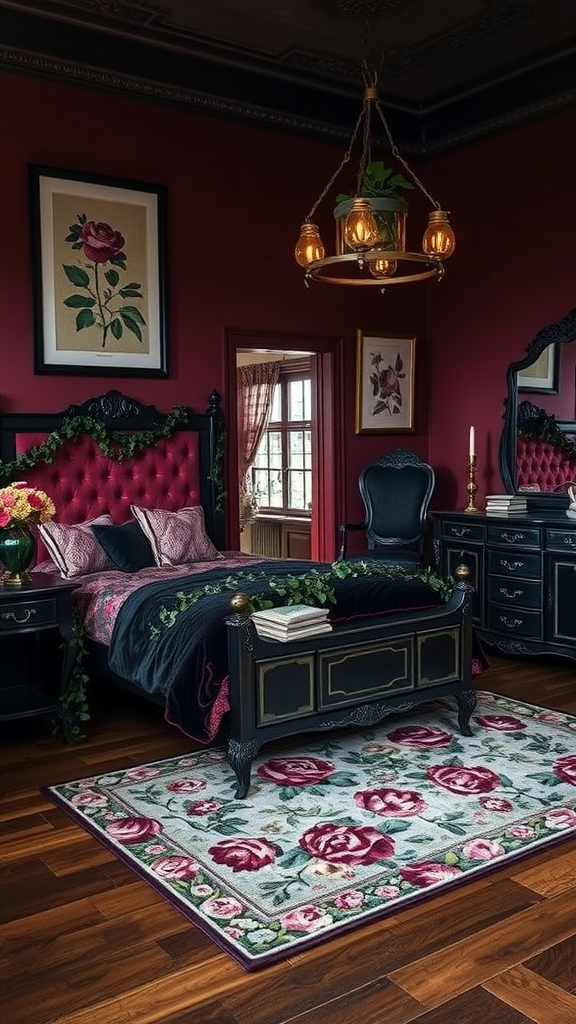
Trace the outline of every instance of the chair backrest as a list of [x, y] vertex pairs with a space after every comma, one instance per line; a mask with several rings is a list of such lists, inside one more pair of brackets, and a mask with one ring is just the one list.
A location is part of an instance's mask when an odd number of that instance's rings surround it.
[[365, 527], [369, 549], [379, 546], [399, 546], [423, 552], [426, 534], [426, 515], [435, 485], [434, 469], [414, 454], [401, 448], [397, 448], [368, 465], [360, 472], [359, 487], [365, 508]]

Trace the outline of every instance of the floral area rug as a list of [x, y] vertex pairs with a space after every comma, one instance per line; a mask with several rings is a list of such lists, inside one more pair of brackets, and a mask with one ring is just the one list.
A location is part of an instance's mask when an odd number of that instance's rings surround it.
[[245, 800], [234, 799], [235, 777], [220, 748], [49, 787], [45, 792], [175, 905], [181, 912], [249, 970], [265, 965], [464, 882], [507, 861], [576, 834], [576, 718], [481, 692], [472, 719], [473, 737], [460, 736], [454, 700], [443, 700], [388, 719], [366, 731], [316, 733], [262, 749], [252, 768], [252, 786]]

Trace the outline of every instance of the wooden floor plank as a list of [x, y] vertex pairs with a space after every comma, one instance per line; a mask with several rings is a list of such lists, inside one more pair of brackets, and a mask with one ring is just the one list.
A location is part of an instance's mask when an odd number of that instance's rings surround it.
[[576, 1021], [576, 996], [565, 992], [523, 966], [520, 965], [493, 978], [484, 984], [484, 988], [496, 995], [506, 1003], [524, 1012], [537, 1024], [571, 1024]]

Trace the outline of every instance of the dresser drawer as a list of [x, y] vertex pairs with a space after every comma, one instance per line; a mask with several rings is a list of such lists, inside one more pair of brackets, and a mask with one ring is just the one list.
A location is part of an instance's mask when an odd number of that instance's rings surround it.
[[546, 546], [548, 550], [556, 551], [564, 553], [572, 552], [576, 553], [576, 530], [571, 531], [559, 529], [548, 529], [546, 532]]
[[447, 539], [454, 539], [465, 542], [472, 541], [483, 543], [485, 538], [484, 528], [481, 524], [449, 522], [443, 520], [442, 527], [442, 536]]
[[58, 624], [57, 601], [51, 597], [42, 599], [25, 601], [23, 600], [3, 602], [0, 607], [0, 631], [17, 631], [21, 629], [35, 629]]
[[540, 612], [516, 608], [509, 608], [491, 604], [488, 611], [488, 629], [503, 635], [506, 634], [523, 636], [527, 638], [540, 639], [542, 631], [541, 622], [542, 618]]
[[537, 580], [526, 580], [521, 578], [513, 579], [501, 576], [488, 576], [488, 597], [490, 602], [508, 606], [515, 606], [525, 609], [531, 609], [540, 610], [541, 606], [542, 584]]
[[535, 578], [539, 579], [541, 574], [541, 557], [539, 553], [529, 553], [522, 551], [513, 551], [509, 553], [502, 550], [495, 551], [491, 549], [488, 556], [488, 570], [490, 574], [512, 577]]
[[490, 525], [487, 531], [489, 544], [505, 545], [513, 547], [530, 548], [540, 549], [541, 541], [540, 531], [537, 529], [526, 528], [517, 526], [500, 526]]

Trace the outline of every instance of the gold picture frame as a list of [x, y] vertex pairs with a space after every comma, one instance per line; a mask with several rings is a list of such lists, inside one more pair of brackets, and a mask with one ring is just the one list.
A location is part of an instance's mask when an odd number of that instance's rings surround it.
[[167, 193], [166, 186], [29, 165], [31, 213], [34, 305], [34, 374], [64, 374], [100, 376], [168, 377], [167, 311], [166, 304], [166, 247]]
[[356, 434], [411, 433], [415, 431], [415, 371], [416, 339], [414, 335], [359, 330], [357, 334], [356, 424]]

